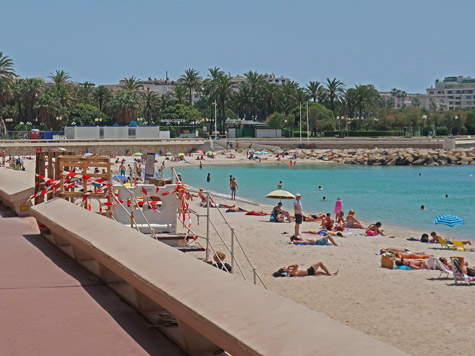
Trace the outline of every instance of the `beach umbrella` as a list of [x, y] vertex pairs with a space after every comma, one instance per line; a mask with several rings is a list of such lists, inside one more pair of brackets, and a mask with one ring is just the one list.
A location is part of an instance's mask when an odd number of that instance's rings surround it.
[[195, 153], [202, 154], [204, 154], [204, 151], [200, 150], [196, 150]]
[[137, 152], [132, 155], [136, 156], [143, 156], [143, 153], [139, 152]]
[[283, 190], [276, 190], [269, 193], [265, 196], [265, 198], [276, 199], [281, 199], [279, 200], [286, 199], [295, 199], [295, 195], [287, 191]]
[[434, 224], [440, 224], [445, 225], [451, 227], [458, 225], [464, 225], [464, 221], [459, 217], [455, 215], [441, 215], [433, 219]]
[[178, 157], [182, 156], [186, 156], [185, 155], [184, 153], [180, 153], [179, 152]]
[[206, 153], [207, 155], [211, 155], [214, 153], [211, 151], [207, 151]]
[[91, 153], [85, 153], [84, 156], [89, 157], [89, 156], [93, 156], [93, 154]]
[[171, 152], [167, 152], [166, 155], [166, 156], [170, 156], [173, 154]]

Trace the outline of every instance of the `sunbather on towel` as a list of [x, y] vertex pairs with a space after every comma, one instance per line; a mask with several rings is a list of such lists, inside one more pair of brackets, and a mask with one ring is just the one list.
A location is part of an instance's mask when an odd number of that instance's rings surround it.
[[325, 245], [329, 244], [329, 242], [335, 246], [338, 246], [334, 240], [331, 236], [327, 234], [318, 239], [310, 239], [299, 237], [294, 236], [290, 237], [291, 243], [297, 244], [318, 245]]
[[245, 215], [260, 216], [264, 216], [269, 215], [269, 214], [262, 211], [250, 211], [245, 214]]
[[414, 269], [428, 269], [427, 263], [426, 260], [416, 259], [407, 260], [401, 259], [401, 261], [396, 261], [396, 266], [406, 266], [410, 267]]
[[317, 262], [311, 266], [307, 269], [300, 269], [298, 264], [291, 265], [287, 267], [282, 267], [277, 271], [273, 273], [273, 277], [299, 277], [316, 275], [337, 276], [339, 271], [333, 272], [335, 273], [330, 273], [326, 267], [322, 262]]

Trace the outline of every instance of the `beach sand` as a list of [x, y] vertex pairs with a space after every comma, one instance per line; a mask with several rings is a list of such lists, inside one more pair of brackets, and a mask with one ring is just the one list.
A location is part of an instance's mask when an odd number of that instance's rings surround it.
[[[469, 265], [475, 265], [475, 252], [457, 252], [441, 249], [437, 246], [406, 240], [413, 236], [419, 238], [424, 231], [407, 230], [402, 226], [389, 226], [383, 222], [385, 233], [396, 238], [372, 237], [363, 237], [363, 230], [350, 230], [355, 234], [346, 238], [334, 237], [340, 246], [300, 246], [287, 244], [294, 231], [294, 223], [271, 223], [268, 216], [247, 216], [243, 213], [225, 213], [225, 209], [220, 209], [230, 225], [234, 227], [236, 235], [253, 265], [269, 290], [322, 313], [351, 327], [414, 355], [444, 355], [448, 353], [473, 354], [475, 349], [473, 334], [475, 327], [471, 303], [475, 296], [473, 286], [455, 285], [453, 279], [439, 278], [440, 271], [414, 270], [391, 270], [380, 267], [379, 249], [389, 247], [406, 248], [413, 252], [423, 252], [439, 257], [464, 256]], [[331, 272], [339, 270], [338, 277], [314, 276], [299, 278], [273, 278], [272, 273], [281, 267], [293, 264], [306, 268], [321, 260]], [[260, 164], [275, 161], [275, 157], [259, 162], [249, 161], [240, 153], [233, 160], [218, 154], [215, 159], [208, 159], [202, 164]], [[217, 209], [209, 208], [212, 220], [225, 242], [230, 246], [230, 229], [223, 221]], [[273, 205], [256, 206], [237, 200], [214, 198], [220, 203], [238, 206], [247, 210], [263, 210], [270, 213]], [[251, 267], [246, 263], [242, 252], [237, 251], [235, 256], [251, 284], [253, 279]], [[206, 236], [206, 218], [200, 218], [199, 224], [193, 215], [191, 228], [200, 236]], [[227, 262], [230, 263], [229, 252], [211, 227], [211, 239], [213, 248], [227, 252]], [[303, 222], [300, 231], [319, 230], [319, 222]], [[199, 198], [189, 204], [198, 214], [206, 214], [206, 208], [199, 207]], [[186, 163], [171, 163], [175, 165], [200, 164], [192, 158]], [[364, 217], [358, 216], [358, 206], [345, 208], [356, 210], [356, 215], [365, 225]], [[302, 196], [303, 207], [312, 205]], [[314, 160], [305, 160], [305, 163], [328, 163]], [[235, 267], [237, 278], [240, 273]], [[204, 245], [204, 240], [198, 239]]]
[[[394, 235], [395, 238], [352, 236], [346, 238], [334, 237], [340, 246], [295, 246], [287, 243], [294, 230], [294, 223], [271, 223], [268, 216], [247, 216], [242, 213], [225, 213], [225, 209], [220, 209], [235, 232], [248, 257], [269, 290], [322, 313], [353, 328], [414, 355], [444, 355], [451, 353], [462, 355], [474, 354], [475, 346], [475, 323], [471, 303], [475, 296], [475, 288], [464, 285], [455, 286], [453, 279], [439, 278], [439, 271], [415, 270], [409, 271], [380, 268], [379, 249], [389, 247], [407, 248], [414, 252], [424, 252], [439, 257], [444, 256], [463, 255], [470, 265], [475, 265], [475, 252], [457, 252], [439, 249], [435, 246], [406, 240], [411, 236], [420, 237], [423, 231], [406, 230], [403, 226], [398, 227], [383, 225], [387, 234]], [[306, 268], [321, 260], [332, 272], [339, 270], [338, 277], [312, 276], [300, 278], [273, 278], [272, 273], [281, 267], [293, 264]], [[233, 152], [237, 158], [227, 159], [225, 155], [218, 154], [215, 159], [205, 159], [203, 165], [230, 164], [260, 164], [275, 161], [275, 157], [259, 162], [247, 160], [245, 153]], [[211, 219], [227, 245], [231, 244], [231, 230], [221, 217], [218, 209], [210, 208]], [[215, 197], [216, 202], [239, 206], [247, 210], [263, 210], [270, 213], [272, 205], [257, 205]], [[206, 236], [206, 218], [192, 215], [192, 231], [201, 237]], [[223, 250], [228, 256], [226, 260], [230, 264], [230, 255], [217, 233], [210, 226], [210, 239], [214, 250]], [[251, 284], [253, 279], [252, 270], [241, 251], [236, 251], [236, 259]], [[166, 176], [170, 176], [169, 166], [200, 165], [194, 157], [186, 157], [187, 162], [166, 162]], [[207, 209], [199, 206], [199, 199], [195, 198], [190, 204], [191, 209], [199, 214], [206, 214]], [[319, 230], [319, 224], [315, 222], [304, 222], [300, 231]], [[356, 210], [356, 217], [366, 223], [356, 207], [345, 207]], [[194, 252], [189, 255], [203, 258], [205, 252]], [[312, 204], [302, 196], [303, 208]], [[305, 160], [305, 163], [327, 164], [319, 161]], [[239, 269], [235, 266], [236, 278], [242, 278]], [[199, 237], [198, 242], [205, 247], [205, 240]], [[351, 230], [356, 234], [363, 234], [363, 230]], [[133, 157], [127, 157], [127, 164], [133, 162]], [[115, 171], [119, 165], [113, 165]], [[159, 157], [159, 164], [164, 159]]]

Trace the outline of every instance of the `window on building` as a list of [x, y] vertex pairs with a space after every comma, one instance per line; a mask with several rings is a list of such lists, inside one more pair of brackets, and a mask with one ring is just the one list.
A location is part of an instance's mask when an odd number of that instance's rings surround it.
[[446, 93], [451, 94], [454, 92], [451, 90], [450, 90]]

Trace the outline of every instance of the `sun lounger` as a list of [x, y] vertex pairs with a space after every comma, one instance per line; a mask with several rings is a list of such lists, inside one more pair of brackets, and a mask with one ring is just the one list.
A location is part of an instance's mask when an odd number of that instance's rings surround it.
[[462, 270], [459, 264], [457, 259], [453, 257], [451, 257], [452, 267], [454, 280], [455, 284], [458, 284], [458, 279], [465, 281], [466, 284], [470, 285], [471, 281], [475, 279], [475, 277], [471, 277], [465, 274]]
[[427, 262], [428, 268], [429, 270], [433, 269], [437, 269], [440, 270], [439, 279], [443, 273], [445, 273], [445, 277], [448, 277], [447, 278], [453, 274], [452, 270], [444, 264], [438, 259], [434, 257], [430, 257]]
[[469, 247], [465, 247], [462, 241], [452, 241], [454, 249], [456, 249], [460, 251], [473, 251], [473, 249]]
[[451, 243], [446, 242], [448, 241], [442, 240], [444, 241], [439, 241], [439, 243], [443, 248], [450, 249], [456, 249], [456, 247]]

